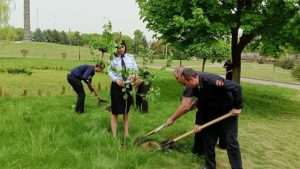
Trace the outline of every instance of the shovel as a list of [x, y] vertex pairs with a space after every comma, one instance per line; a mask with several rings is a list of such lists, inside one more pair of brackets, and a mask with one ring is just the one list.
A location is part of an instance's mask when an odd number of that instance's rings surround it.
[[198, 129], [197, 127], [196, 132], [195, 129], [194, 129], [174, 139], [170, 140], [165, 143], [160, 145], [161, 146], [160, 148], [161, 150], [165, 150], [169, 148], [171, 146], [176, 142], [194, 133], [200, 132], [201, 130], [218, 122], [225, 119], [230, 117], [234, 115], [230, 112], [226, 114], [209, 122], [204, 124], [205, 125], [201, 125]]
[[144, 136], [140, 137], [137, 138], [134, 143], [137, 144], [141, 144], [143, 140], [149, 136], [150, 136], [156, 133], [166, 127], [167, 127], [167, 124], [166, 123], [153, 130]]
[[[166, 127], [167, 127], [167, 124], [166, 123], [162, 125], [150, 132], [144, 136], [140, 137], [137, 138], [134, 143], [137, 144], [141, 144], [145, 138], [154, 134]], [[195, 100], [191, 103], [187, 109], [189, 111], [193, 110], [193, 106], [197, 103], [197, 99]]]
[[89, 88], [92, 92], [93, 94], [94, 92], [94, 95], [96, 98], [98, 102], [98, 104], [107, 102], [107, 100], [101, 99], [96, 92], [89, 81], [88, 80], [88, 84], [87, 82]]
[[108, 100], [101, 99], [97, 94], [95, 90], [93, 90], [93, 92], [98, 102], [98, 104], [102, 103], [106, 103], [107, 101]]

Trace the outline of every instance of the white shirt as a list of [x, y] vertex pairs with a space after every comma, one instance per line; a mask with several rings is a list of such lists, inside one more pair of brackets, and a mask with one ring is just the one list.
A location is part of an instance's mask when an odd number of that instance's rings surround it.
[[[138, 70], [138, 68], [134, 58], [134, 55], [128, 54], [126, 52], [123, 58], [123, 59], [125, 63], [126, 69], [131, 69], [133, 71], [137, 72]], [[121, 70], [122, 68], [122, 63], [121, 55], [117, 55], [119, 56], [113, 57], [115, 58], [110, 61], [110, 66], [112, 66], [116, 68], [117, 70]], [[118, 73], [111, 70], [109, 67], [108, 74], [112, 81], [117, 81], [115, 80], [119, 79], [123, 80], [121, 74]], [[129, 79], [131, 77], [127, 77], [129, 78], [125, 81], [125, 83], [129, 83], [130, 82]]]

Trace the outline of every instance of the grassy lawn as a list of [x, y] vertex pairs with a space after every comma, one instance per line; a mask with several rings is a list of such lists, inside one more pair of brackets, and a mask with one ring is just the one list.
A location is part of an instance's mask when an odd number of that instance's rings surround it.
[[[49, 61], [51, 65], [56, 66], [57, 59], [59, 60], [64, 63], [70, 62], [70, 60], [78, 60], [79, 52], [79, 46], [69, 46], [50, 43], [38, 42], [26, 42], [18, 43], [10, 42], [12, 43], [5, 44], [0, 45], [0, 57], [18, 57], [17, 62], [4, 62], [4, 60], [1, 60], [0, 65], [13, 64], [16, 66], [21, 65], [24, 61], [27, 66], [31, 60], [23, 59], [22, 61], [21, 49], [26, 49], [29, 51], [28, 58], [47, 58], [56, 59], [55, 61]], [[273, 81], [273, 65], [268, 63], [263, 64], [259, 64], [255, 62], [242, 61], [242, 67], [241, 76], [244, 77], [265, 80]], [[276, 82], [282, 82], [300, 84], [300, 81], [295, 78], [291, 75], [291, 71], [276, 67], [275, 73], [274, 77]], [[225, 70], [223, 68], [223, 64], [215, 63], [211, 63], [209, 60], [206, 64], [205, 71], [223, 75], [225, 74]], [[202, 60], [186, 60], [182, 61], [182, 66], [191, 67], [200, 71], [202, 64]], [[81, 60], [87, 61], [91, 61], [94, 59], [91, 55], [88, 48], [80, 47], [80, 52]], [[154, 63], [148, 65], [159, 69], [165, 65], [165, 59], [154, 60]], [[39, 60], [30, 65], [36, 67], [48, 66], [43, 60]], [[179, 60], [173, 60], [172, 66], [179, 66]], [[62, 58], [62, 53], [68, 53], [64, 61]], [[137, 58], [137, 62], [142, 65], [142, 59]], [[108, 55], [104, 55], [104, 60], [108, 61]], [[37, 65], [36, 62], [40, 62], [40, 65]], [[99, 57], [99, 54], [96, 56]], [[62, 64], [65, 66], [66, 64]]]
[[74, 59], [78, 60], [79, 58], [79, 49], [80, 51], [80, 58], [83, 60], [92, 59], [92, 56], [91, 56], [88, 48], [82, 47], [74, 46], [62, 45], [50, 43], [40, 42], [35, 42], [26, 41], [22, 42], [18, 42], [18, 43], [11, 42], [7, 44], [1, 44], [0, 47], [0, 56], [3, 57], [23, 57], [20, 50], [24, 49], [28, 50], [29, 54], [25, 57], [51, 58], [62, 59], [62, 53], [66, 53], [67, 54], [66, 59]]
[[[166, 71], [150, 70], [158, 76], [154, 85], [160, 88], [161, 96], [154, 101], [150, 103], [150, 111], [147, 115], [131, 110], [130, 137], [127, 141], [128, 148], [122, 147], [123, 140], [122, 123], [122, 118], [119, 119], [118, 134], [117, 139], [113, 139], [110, 133], [110, 113], [105, 110], [106, 105], [98, 106], [95, 99], [87, 90], [86, 104], [86, 114], [78, 115], [73, 112], [72, 107], [76, 99], [75, 94], [66, 81], [66, 72], [75, 66], [84, 63], [93, 64], [89, 61], [76, 61], [56, 59], [36, 58], [0, 58], [0, 66], [5, 68], [20, 66], [32, 69], [32, 75], [0, 73], [0, 84], [2, 92], [0, 99], [0, 168], [6, 169], [13, 168], [28, 168], [32, 169], [49, 168], [93, 168], [110, 169], [114, 168], [147, 169], [152, 168], [171, 169], [175, 168], [182, 169], [198, 168], [204, 165], [204, 159], [193, 155], [190, 151], [193, 143], [193, 137], [188, 137], [178, 142], [181, 151], [172, 150], [164, 152], [154, 150], [147, 151], [133, 144], [135, 138], [143, 135], [162, 124], [176, 109], [180, 101], [182, 93], [182, 87], [174, 81], [171, 72]], [[239, 119], [239, 139], [244, 167], [248, 169], [298, 168], [300, 156], [300, 92], [296, 90], [271, 86], [258, 85], [243, 83], [244, 108]], [[191, 112], [175, 122], [172, 126], [165, 129], [159, 133], [150, 137], [150, 139], [159, 142], [171, 137], [176, 137], [193, 128], [194, 124], [195, 113]], [[99, 91], [96, 83], [101, 81], [101, 88], [100, 95], [109, 101], [109, 92], [110, 80], [106, 74], [96, 74], [92, 81]], [[226, 152], [217, 148], [217, 157], [218, 169], [230, 169]], [[27, 96], [20, 96], [24, 90], [28, 91]], [[65, 94], [61, 94], [63, 85], [66, 89]], [[41, 95], [38, 94], [38, 89], [42, 91]]]

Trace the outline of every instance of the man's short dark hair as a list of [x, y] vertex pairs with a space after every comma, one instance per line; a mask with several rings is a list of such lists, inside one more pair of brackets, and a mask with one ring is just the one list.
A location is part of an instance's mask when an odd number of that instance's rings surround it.
[[193, 78], [197, 77], [198, 73], [194, 70], [191, 68], [187, 68], [183, 70], [182, 75], [186, 80], [190, 79], [192, 76]]
[[103, 69], [105, 68], [105, 64], [102, 60], [98, 62], [95, 66], [100, 68]]

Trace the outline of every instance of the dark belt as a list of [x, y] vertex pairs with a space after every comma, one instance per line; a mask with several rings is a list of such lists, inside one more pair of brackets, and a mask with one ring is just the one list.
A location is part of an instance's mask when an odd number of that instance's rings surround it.
[[70, 73], [69, 73], [66, 75], [79, 79], [79, 80], [81, 79], [76, 76]]

